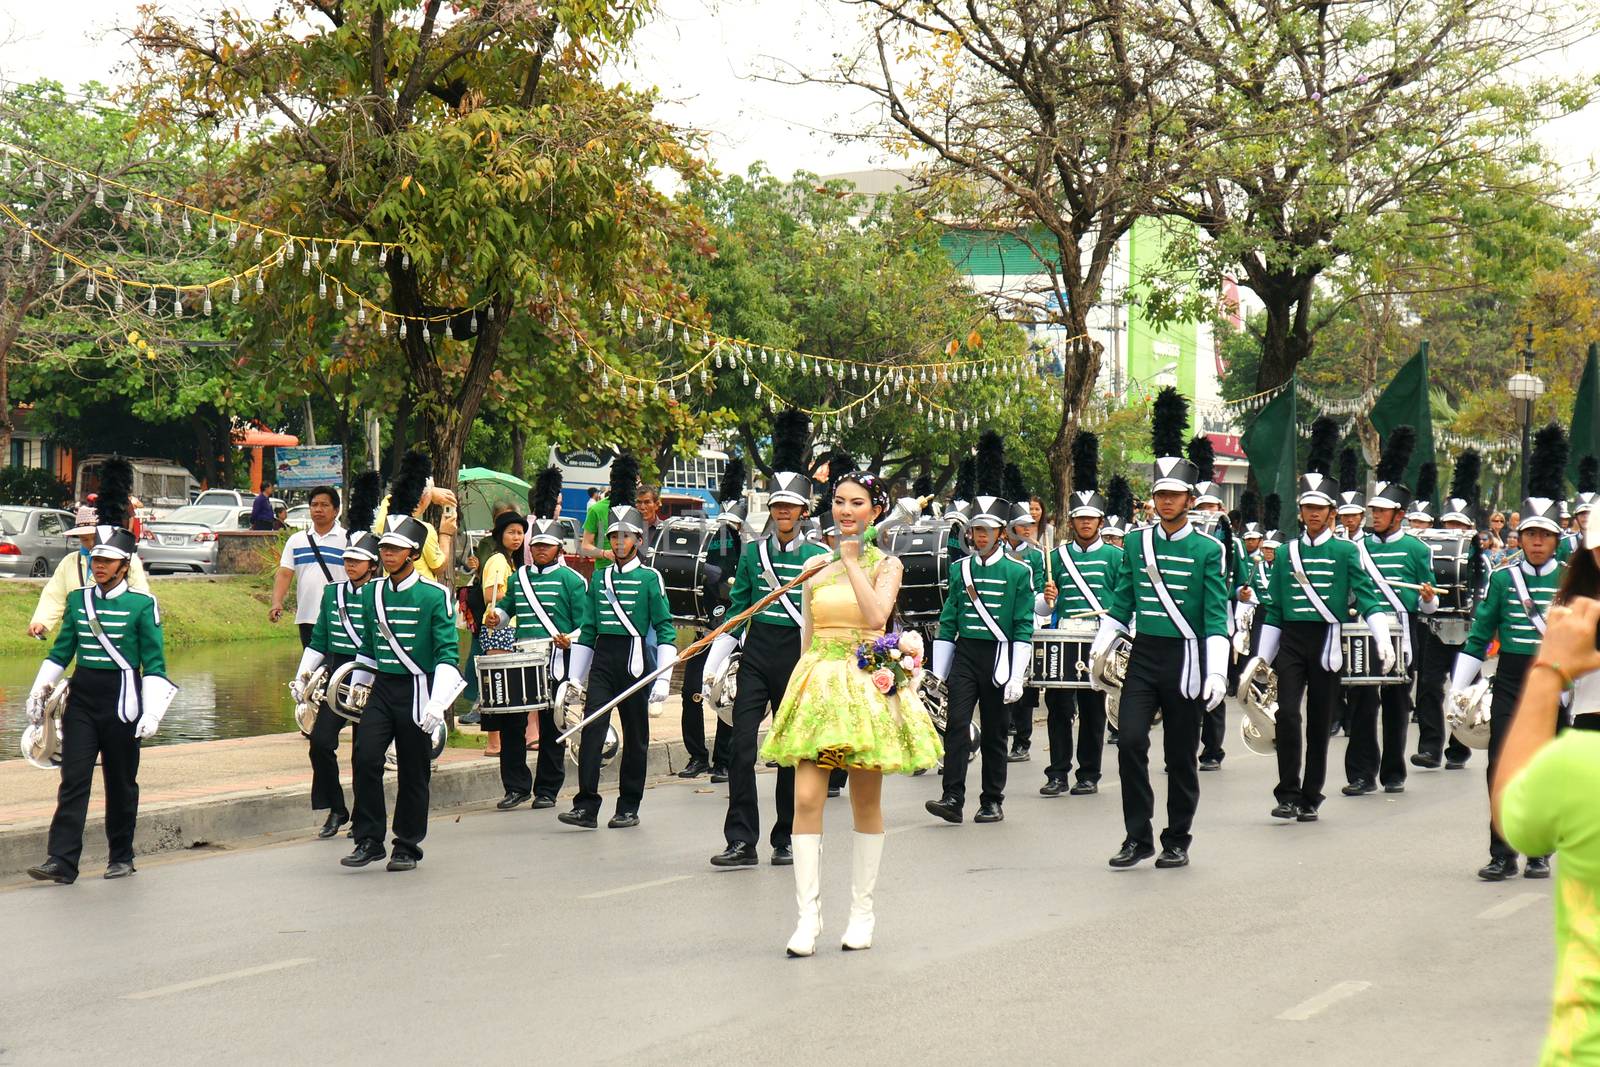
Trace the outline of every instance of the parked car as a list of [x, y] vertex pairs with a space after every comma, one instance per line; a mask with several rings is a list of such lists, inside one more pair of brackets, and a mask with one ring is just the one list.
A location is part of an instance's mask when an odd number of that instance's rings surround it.
[[145, 524], [139, 553], [146, 570], [151, 573], [178, 571], [216, 573], [219, 531], [250, 530], [250, 507], [201, 505], [197, 504], [177, 509], [161, 520], [154, 520]]
[[310, 508], [308, 504], [301, 504], [290, 508], [286, 512], [284, 522], [288, 528], [299, 531], [311, 528]]
[[77, 547], [77, 539], [66, 536], [66, 531], [75, 525], [72, 513], [54, 509], [17, 506], [0, 506], [0, 574], [14, 576], [49, 577], [61, 559]]

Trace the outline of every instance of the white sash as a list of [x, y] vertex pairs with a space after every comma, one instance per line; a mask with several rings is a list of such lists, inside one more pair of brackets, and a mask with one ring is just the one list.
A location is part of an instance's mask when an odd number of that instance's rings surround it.
[[643, 676], [644, 670], [643, 643], [640, 632], [629, 615], [624, 611], [614, 592], [613, 580], [616, 569], [614, 565], [605, 569], [602, 581], [603, 591], [615, 615], [631, 638], [631, 644], [629, 660], [629, 671], [635, 678]]
[[362, 641], [355, 632], [349, 619], [346, 605], [345, 596], [348, 587], [348, 583], [337, 583], [335, 586], [336, 600], [339, 622], [345, 634], [352, 645], [358, 652], [362, 647]]
[[420, 725], [422, 710], [426, 704], [429, 678], [403, 647], [389, 626], [384, 601], [384, 591], [388, 578], [380, 578], [374, 597], [375, 620], [379, 629], [397, 660], [406, 668], [413, 678], [413, 703], [412, 712], [413, 720]]
[[1201, 691], [1201, 666], [1199, 660], [1200, 650], [1196, 632], [1182, 613], [1166, 586], [1160, 571], [1155, 550], [1155, 527], [1145, 529], [1145, 536], [1142, 540], [1142, 551], [1146, 574], [1165, 612], [1185, 640], [1185, 660], [1181, 690], [1184, 696], [1192, 699], [1199, 696]]
[[1070, 578], [1080, 594], [1088, 603], [1092, 611], [1099, 613], [1103, 611], [1102, 603], [1092, 590], [1079, 570], [1071, 559], [1071, 545], [1064, 545], [1057, 549], [1057, 554], [1067, 571]]
[[1531, 596], [1526, 584], [1520, 564], [1510, 568], [1510, 578], [1516, 589], [1517, 596], [1530, 621], [1542, 637], [1546, 631], [1546, 621], [1545, 616]]
[[1342, 644], [1342, 631], [1338, 620], [1303, 569], [1300, 552], [1300, 538], [1294, 538], [1288, 545], [1291, 568], [1291, 576], [1299, 585], [1314, 609], [1329, 627], [1322, 654], [1322, 666], [1327, 670], [1336, 672], [1341, 670], [1343, 665]]
[[976, 588], [972, 575], [974, 557], [970, 555], [963, 559], [963, 584], [969, 599], [984, 625], [998, 645], [992, 675], [995, 684], [1003, 687], [1010, 679], [1010, 660], [1009, 649], [1010, 639], [991, 614]]
[[[527, 567], [520, 567], [517, 572], [518, 581], [525, 599], [539, 623], [545, 630], [548, 637], [554, 637], [560, 632], [548, 612], [544, 609], [531, 585]], [[552, 642], [550, 663], [552, 679], [556, 681], [566, 680], [566, 651]]]
[[84, 610], [92, 632], [103, 651], [116, 665], [120, 673], [118, 716], [124, 722], [136, 722], [140, 716], [138, 689], [135, 683], [133, 667], [104, 632], [94, 605], [97, 587], [87, 586], [83, 588]]
[[[782, 587], [770, 559], [768, 544], [768, 538], [763, 538], [757, 545], [759, 558], [765, 579], [770, 584], [770, 591], [774, 592]], [[791, 603], [789, 595], [786, 594], [777, 601], [796, 626], [804, 626], [800, 610]]]
[[1388, 603], [1397, 620], [1401, 644], [1406, 660], [1411, 660], [1410, 626], [1408, 614], [1402, 602], [1366, 548], [1364, 540], [1355, 542], [1361, 554], [1363, 566], [1373, 579], [1380, 593]]

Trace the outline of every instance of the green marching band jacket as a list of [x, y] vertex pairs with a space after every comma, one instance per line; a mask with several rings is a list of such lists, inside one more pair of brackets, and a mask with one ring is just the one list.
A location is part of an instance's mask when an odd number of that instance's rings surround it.
[[1537, 569], [1524, 561], [1492, 572], [1485, 597], [1478, 604], [1470, 631], [1461, 655], [1481, 662], [1486, 656], [1490, 642], [1498, 635], [1501, 654], [1530, 655], [1536, 653], [1543, 634], [1545, 618], [1561, 578], [1561, 563], [1553, 558]]
[[321, 606], [308, 647], [325, 656], [339, 656], [349, 660], [363, 653], [365, 618], [362, 606], [362, 597], [365, 587], [353, 588], [346, 582], [335, 582], [324, 587]]
[[1050, 560], [1050, 570], [1059, 592], [1050, 618], [1053, 627], [1063, 620], [1097, 622], [1099, 613], [1106, 608], [1110, 593], [1119, 580], [1123, 561], [1123, 550], [1109, 545], [1097, 537], [1088, 547], [1080, 547], [1075, 540], [1056, 546]]
[[79, 668], [120, 671], [119, 719], [129, 723], [139, 720], [141, 705], [135, 672], [165, 679], [166, 669], [159, 608], [153, 595], [132, 590], [124, 579], [106, 593], [93, 584], [68, 592], [62, 626], [47, 659], [64, 669], [76, 658]]
[[[1275, 653], [1277, 646], [1276, 632], [1285, 624], [1308, 623], [1328, 625], [1320, 661], [1322, 669], [1338, 673], [1343, 667], [1343, 646], [1340, 625], [1352, 600], [1358, 613], [1378, 632], [1378, 625], [1372, 622], [1375, 616], [1387, 616], [1392, 608], [1379, 591], [1372, 575], [1376, 569], [1359, 543], [1335, 536], [1329, 529], [1314, 540], [1304, 534], [1286, 541], [1278, 548], [1271, 579], [1271, 594], [1264, 625], [1275, 629], [1272, 639], [1263, 638], [1261, 647]], [[1270, 662], [1271, 656], [1263, 650], [1262, 656]]]
[[[1025, 542], [1008, 551], [1013, 558], [1027, 566], [1031, 574], [1032, 588], [1036, 597], [1041, 596], [1047, 579], [1047, 566], [1044, 552], [1039, 546], [1030, 542]], [[1036, 612], [1036, 614], [1047, 614], [1044, 612]]]
[[[517, 641], [534, 640], [579, 632], [586, 622], [589, 596], [583, 577], [559, 559], [548, 566], [524, 565], [514, 571], [505, 593], [496, 604], [501, 626], [515, 619]], [[570, 651], [552, 645], [551, 660], [551, 681], [560, 682], [567, 678]]]
[[[1398, 622], [1401, 643], [1408, 659], [1412, 657], [1410, 626], [1410, 616], [1416, 613], [1433, 614], [1439, 601], [1421, 602], [1419, 589], [1410, 587], [1432, 582], [1434, 578], [1430, 547], [1410, 533], [1402, 529], [1385, 537], [1370, 533], [1360, 542], [1370, 574], [1374, 579], [1379, 593]], [[1405, 583], [1397, 586], [1393, 582]]]
[[410, 675], [413, 679], [413, 718], [420, 726], [435, 676], [460, 681], [455, 667], [459, 645], [455, 627], [453, 599], [444, 585], [425, 578], [414, 570], [397, 584], [388, 576], [368, 581], [359, 591], [360, 609], [366, 622], [358, 663], [367, 670], [390, 675]]
[[[1031, 640], [1034, 629], [1035, 584], [1033, 568], [1010, 555], [1003, 547], [995, 547], [986, 559], [972, 553], [951, 565], [948, 578], [948, 592], [940, 614], [936, 644], [943, 643], [951, 653], [957, 639], [996, 642], [993, 683], [1004, 687], [1016, 671], [1024, 670], [1031, 654]], [[947, 660], [946, 651], [937, 649], [941, 661]], [[941, 677], [949, 674], [947, 664]]]
[[[589, 581], [587, 602], [578, 643], [592, 649], [598, 636], [631, 637], [629, 672], [637, 678], [645, 673], [644, 638], [647, 633], [654, 632], [658, 650], [672, 649], [676, 634], [660, 573], [634, 558], [621, 565], [597, 570]], [[580, 681], [587, 681], [587, 670], [577, 672]]]
[[[780, 545], [776, 532], [746, 544], [741, 552], [730, 596], [728, 616], [732, 617], [748, 609], [762, 598], [798, 577], [810, 558], [830, 555], [830, 550], [823, 545], [807, 540], [797, 532], [787, 546]], [[802, 617], [801, 592], [797, 589], [787, 593], [754, 616], [752, 620], [767, 625], [799, 629]], [[732, 631], [742, 637], [748, 623], [742, 623]]]
[[1253, 592], [1253, 597], [1259, 607], [1263, 608], [1272, 601], [1271, 583], [1274, 564], [1267, 561], [1262, 553], [1258, 550], [1257, 554], [1251, 558], [1249, 585]]
[[1229, 653], [1230, 599], [1223, 546], [1218, 540], [1187, 522], [1171, 535], [1159, 524], [1129, 531], [1124, 540], [1122, 563], [1107, 606], [1108, 614], [1102, 625], [1102, 639], [1107, 628], [1126, 632], [1132, 624], [1139, 636], [1181, 639], [1185, 643], [1181, 680], [1181, 692], [1190, 699], [1201, 696], [1203, 675], [1226, 675]]

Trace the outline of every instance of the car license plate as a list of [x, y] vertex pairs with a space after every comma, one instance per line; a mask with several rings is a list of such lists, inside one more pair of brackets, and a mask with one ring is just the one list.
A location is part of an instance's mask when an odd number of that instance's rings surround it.
[[188, 538], [183, 535], [175, 535], [163, 534], [158, 537], [162, 545], [175, 546], [181, 545], [187, 542]]

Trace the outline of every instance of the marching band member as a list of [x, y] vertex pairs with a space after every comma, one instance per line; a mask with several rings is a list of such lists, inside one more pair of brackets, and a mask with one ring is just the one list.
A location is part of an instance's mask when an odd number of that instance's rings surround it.
[[[61, 559], [42, 591], [28, 627], [28, 635], [41, 640], [64, 618], [67, 593], [93, 583], [90, 561], [90, 553], [95, 544], [98, 519], [95, 506], [86, 504], [77, 509], [74, 526], [66, 531], [66, 536], [79, 538], [79, 551], [70, 552]], [[149, 583], [140, 559], [136, 555], [130, 560], [127, 580], [130, 588], [137, 592], [149, 594]]]
[[[1276, 664], [1279, 696], [1276, 743], [1279, 776], [1272, 818], [1316, 822], [1323, 794], [1331, 719], [1340, 694], [1339, 673], [1343, 663], [1341, 621], [1352, 594], [1359, 614], [1366, 617], [1382, 669], [1388, 674], [1396, 666], [1391, 638], [1396, 624], [1365, 566], [1363, 553], [1358, 544], [1334, 538], [1332, 531], [1336, 484], [1325, 472], [1339, 431], [1330, 418], [1322, 417], [1312, 427], [1312, 451], [1297, 499], [1304, 533], [1284, 546], [1285, 558], [1274, 568], [1272, 594], [1257, 653], [1266, 664]], [[1302, 767], [1302, 704], [1305, 748]]]
[[[353, 757], [355, 796], [354, 831], [356, 847], [340, 864], [360, 868], [385, 857], [383, 838], [389, 820], [383, 782], [386, 755], [391, 742], [394, 746], [398, 779], [393, 825], [393, 851], [386, 868], [390, 871], [412, 871], [423, 856], [421, 842], [427, 833], [432, 737], [444, 724], [446, 712], [465, 686], [456, 665], [459, 645], [455, 625], [453, 596], [446, 587], [421, 576], [416, 567], [427, 539], [427, 527], [401, 510], [387, 516], [377, 548], [385, 576], [364, 586], [359, 593], [360, 610], [367, 621], [352, 683], [371, 687], [357, 727]], [[418, 475], [403, 468], [391, 489], [393, 500], [404, 500]]]
[[[580, 653], [573, 647], [585, 620], [589, 592], [583, 578], [564, 563], [562, 528], [554, 517], [561, 492], [561, 472], [552, 465], [539, 474], [534, 490], [532, 527], [528, 537], [531, 562], [516, 570], [503, 595], [487, 614], [486, 626], [496, 629], [515, 624], [515, 641], [546, 639], [552, 641], [549, 682], [553, 693], [572, 675], [572, 663]], [[539, 711], [539, 742], [535, 774], [529, 775], [525, 745], [502, 743], [499, 768], [506, 794], [497, 804], [498, 810], [510, 810], [532, 797], [532, 809], [554, 808], [565, 774], [563, 762], [566, 747], [555, 740], [564, 726], [555, 719], [557, 703], [552, 701]], [[506, 737], [519, 738], [526, 735], [527, 713], [499, 717]]]
[[[744, 497], [746, 472], [743, 460], [735, 456], [726, 463], [716, 494], [720, 509], [716, 519], [715, 538], [702, 549], [707, 557], [703, 567], [703, 587], [717, 592], [704, 598], [710, 606], [694, 632], [695, 639], [719, 626], [726, 616], [727, 604], [718, 602], [724, 588], [731, 594], [732, 576], [724, 570], [736, 571], [748, 510]], [[693, 779], [710, 772], [713, 782], [728, 781], [732, 731], [720, 716], [716, 717], [713, 741], [707, 749], [704, 695], [710, 689], [704, 673], [709, 656], [695, 656], [685, 661], [680, 686], [680, 698], [682, 738], [687, 757], [686, 764], [677, 774], [678, 778]]]
[[[1546, 621], [1546, 614], [1560, 582], [1561, 566], [1554, 553], [1561, 534], [1558, 499], [1543, 494], [1560, 492], [1566, 457], [1564, 434], [1554, 423], [1538, 432], [1530, 461], [1529, 486], [1537, 494], [1522, 501], [1517, 531], [1524, 556], [1519, 562], [1492, 572], [1486, 593], [1476, 609], [1468, 638], [1456, 660], [1451, 683], [1452, 696], [1464, 692], [1477, 678], [1491, 641], [1498, 637], [1500, 648], [1492, 686], [1487, 780], [1491, 787], [1501, 748], [1508, 733], [1529, 665], [1537, 652]], [[1490, 823], [1490, 861], [1476, 873], [1485, 881], [1501, 881], [1517, 874], [1517, 854]], [[1550, 869], [1545, 857], [1529, 857], [1523, 874], [1529, 878], [1548, 878]]]
[[1430, 461], [1422, 464], [1419, 469], [1418, 482], [1410, 509], [1406, 515], [1408, 527], [1414, 530], [1423, 530], [1433, 528], [1435, 522], [1433, 501], [1437, 488], [1437, 465]]
[[1334, 534], [1348, 540], [1359, 542], [1364, 536], [1362, 529], [1367, 503], [1360, 489], [1358, 452], [1354, 447], [1347, 447], [1341, 450], [1339, 465], [1339, 490], [1336, 506], [1337, 527]]
[[[1118, 582], [1123, 553], [1100, 539], [1105, 515], [1105, 502], [1096, 489], [1098, 469], [1098, 440], [1093, 433], [1079, 430], [1073, 444], [1073, 476], [1075, 488], [1069, 501], [1068, 522], [1070, 537], [1059, 542], [1050, 559], [1053, 580], [1047, 581], [1043, 596], [1052, 611], [1051, 626], [1066, 618], [1096, 618], [1103, 615], [1110, 591]], [[1069, 791], [1072, 795], [1086, 795], [1098, 792], [1106, 728], [1105, 694], [1092, 688], [1052, 688], [1045, 691], [1050, 759], [1041, 796], [1053, 797]], [[1067, 788], [1073, 760], [1073, 718], [1079, 723], [1076, 782]]]
[[[1249, 521], [1244, 527], [1241, 539], [1247, 553], [1249, 580], [1249, 602], [1255, 606], [1251, 614], [1248, 648], [1253, 656], [1257, 645], [1260, 631], [1265, 621], [1265, 607], [1271, 597], [1270, 582], [1273, 556], [1268, 553], [1276, 554], [1277, 542], [1257, 521]], [[1269, 538], [1273, 544], [1268, 547]]]
[[[573, 648], [569, 681], [586, 686], [586, 715], [595, 712], [653, 670], [661, 672], [651, 687], [633, 694], [617, 707], [623, 734], [617, 806], [608, 828], [637, 827], [647, 767], [650, 706], [664, 704], [669, 694], [672, 666], [677, 659], [676, 632], [660, 574], [638, 559], [644, 532], [642, 515], [631, 504], [637, 480], [637, 462], [626, 453], [612, 462], [607, 533], [612, 565], [595, 571], [590, 580], [581, 633]], [[604, 745], [612, 714], [608, 712], [582, 728], [579, 745], [579, 789], [572, 809], [557, 816], [561, 823], [587, 829], [596, 828], [601, 801], [599, 785]], [[654, 639], [654, 661], [647, 654], [647, 636]]]
[[[1032, 575], [1035, 627], [1043, 626], [1050, 613], [1043, 597], [1046, 574], [1045, 555], [1037, 541], [1038, 525], [1020, 471], [1015, 464], [1006, 464], [1006, 479], [1012, 510], [1005, 528], [1004, 536], [1008, 554], [1028, 567]], [[1037, 707], [1039, 690], [1025, 685], [1021, 695], [1008, 709], [1013, 737], [1011, 751], [1007, 759], [1011, 762], [1027, 762], [1030, 758], [1034, 711]]]
[[[1403, 517], [1410, 500], [1410, 490], [1395, 480], [1404, 474], [1415, 439], [1409, 426], [1397, 427], [1375, 471], [1378, 477], [1369, 505], [1373, 532], [1362, 541], [1369, 573], [1395, 618], [1407, 666], [1414, 671], [1416, 651], [1420, 646], [1424, 629], [1417, 616], [1433, 614], [1439, 603], [1433, 587], [1432, 555], [1428, 546], [1403, 528]], [[1374, 792], [1380, 782], [1388, 794], [1404, 792], [1406, 735], [1412, 712], [1411, 679], [1404, 685], [1349, 687], [1350, 723], [1345, 759], [1347, 782], [1342, 794], [1352, 797]], [[1468, 465], [1466, 452], [1457, 465], [1458, 475]], [[1378, 720], [1381, 705], [1382, 740], [1380, 757]]]
[[1593, 509], [1600, 484], [1600, 459], [1589, 454], [1578, 462], [1577, 491], [1571, 503], [1569, 529], [1562, 539], [1559, 558], [1564, 562], [1575, 552], [1582, 549], [1585, 526], [1589, 512]]
[[134, 474], [126, 459], [110, 459], [103, 466], [94, 546], [90, 551], [91, 583], [67, 593], [62, 628], [37, 674], [27, 702], [28, 719], [36, 726], [43, 720], [46, 692], [76, 660], [61, 724], [61, 779], [47, 843], [48, 859], [26, 871], [32, 879], [70, 885], [77, 879], [90, 791], [97, 759], [102, 765], [109, 861], [103, 877], [114, 880], [134, 873], [133, 850], [139, 795], [137, 779], [141, 740], [154, 735], [176, 691], [166, 676], [160, 613], [154, 596], [132, 590], [126, 580], [138, 545], [134, 535], [124, 527]]
[[[1215, 448], [1205, 435], [1197, 435], [1188, 442], [1186, 455], [1196, 471], [1194, 511], [1222, 515], [1225, 508], [1215, 481]], [[1213, 535], [1223, 545], [1229, 598], [1228, 631], [1231, 638], [1236, 622], [1236, 615], [1241, 599], [1248, 599], [1248, 569], [1242, 544], [1223, 515]], [[1226, 719], [1226, 700], [1205, 711], [1201, 727], [1201, 748], [1198, 767], [1202, 771], [1218, 770], [1225, 757]], [[1228, 679], [1230, 692], [1234, 687], [1237, 678], [1230, 642]]]
[[[742, 648], [732, 718], [728, 805], [724, 824], [725, 850], [709, 858], [713, 867], [755, 866], [760, 821], [755, 767], [760, 723], [781, 704], [801, 651], [802, 594], [794, 589], [744, 624], [718, 637], [709, 651], [704, 674], [706, 694], [724, 672], [734, 651]], [[730, 597], [728, 613], [735, 616], [799, 576], [809, 559], [828, 556], [829, 548], [805, 538], [800, 524], [811, 501], [811, 483], [803, 472], [809, 419], [793, 410], [780, 413], [773, 422], [773, 474], [768, 483], [768, 531], [742, 548]], [[794, 767], [780, 765], [776, 777], [776, 814], [769, 838], [774, 866], [793, 864]]]
[[1033, 576], [1029, 566], [1007, 554], [1000, 538], [1013, 512], [1011, 503], [988, 493], [1000, 485], [1003, 446], [998, 433], [987, 431], [977, 444], [977, 496], [968, 509], [967, 531], [973, 551], [950, 569], [948, 588], [931, 654], [931, 670], [948, 685], [942, 798], [925, 803], [926, 811], [953, 824], [962, 822], [971, 720], [976, 705], [981, 720], [982, 790], [975, 823], [1001, 822], [1007, 771], [1006, 732], [1011, 718], [1009, 706], [1020, 700], [1031, 655], [1035, 600]]
[[[357, 476], [353, 482], [347, 515], [347, 543], [341, 548], [342, 564], [347, 581], [325, 584], [311, 636], [297, 668], [290, 692], [297, 704], [305, 699], [310, 676], [321, 665], [330, 674], [362, 653], [366, 620], [361, 609], [361, 588], [378, 572], [378, 542], [370, 527], [382, 487], [379, 473], [370, 471]], [[311, 804], [313, 810], [328, 810], [328, 816], [318, 836], [323, 839], [333, 838], [350, 817], [339, 775], [337, 756], [339, 738], [346, 720], [329, 707], [330, 696], [324, 699], [307, 744], [312, 771]]]
[[1188, 403], [1170, 386], [1157, 395], [1153, 419], [1153, 490], [1158, 523], [1126, 534], [1123, 561], [1091, 654], [1103, 652], [1117, 635], [1135, 627], [1120, 703], [1119, 765], [1126, 836], [1120, 850], [1108, 861], [1113, 868], [1131, 867], [1155, 854], [1151, 822], [1155, 802], [1149, 775], [1150, 728], [1158, 709], [1163, 718], [1163, 747], [1168, 774], [1167, 825], [1161, 836], [1163, 849], [1155, 865], [1166, 869], [1186, 866], [1199, 790], [1196, 755], [1204, 711], [1223, 702], [1229, 658], [1227, 579], [1223, 545], [1188, 522], [1194, 495], [1195, 467], [1180, 455]]
[[[1422, 653], [1419, 667], [1416, 706], [1418, 726], [1418, 751], [1410, 757], [1411, 765], [1426, 769], [1437, 769], [1442, 763], [1446, 770], [1462, 769], [1470, 759], [1472, 750], [1453, 735], [1446, 727], [1444, 705], [1452, 669], [1462, 648], [1461, 644], [1445, 644], [1430, 627], [1422, 635]], [[1441, 514], [1438, 520], [1443, 529], [1469, 534], [1475, 530], [1474, 516], [1459, 512]], [[1409, 516], [1413, 529], [1430, 528], [1435, 521], [1431, 504], [1425, 499], [1413, 503]], [[1423, 465], [1419, 480], [1429, 488], [1436, 475], [1433, 463]], [[1470, 545], [1468, 558], [1474, 561], [1473, 575], [1477, 574], [1476, 563], [1480, 556], [1476, 545]]]

